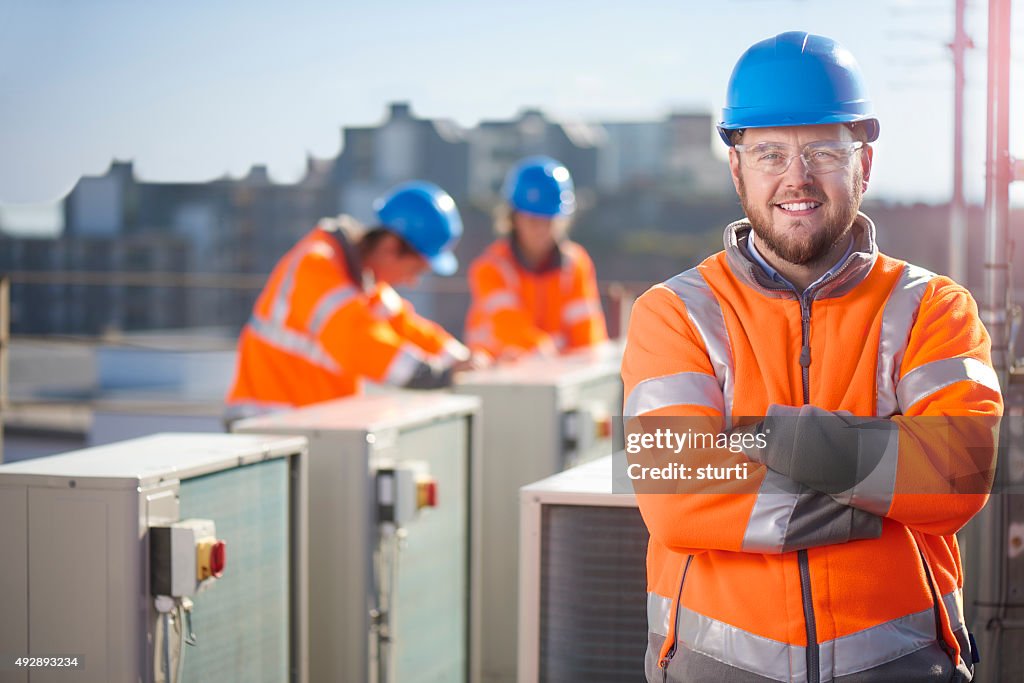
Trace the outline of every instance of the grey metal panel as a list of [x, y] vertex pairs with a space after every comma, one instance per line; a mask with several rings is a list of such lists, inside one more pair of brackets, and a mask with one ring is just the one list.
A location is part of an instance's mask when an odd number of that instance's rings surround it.
[[[28, 647], [28, 594], [25, 588], [28, 580], [28, 560], [26, 552], [28, 546], [27, 529], [28, 506], [26, 489], [0, 487], [0, 549], [0, 601], [0, 651], [4, 654], [28, 653]], [[6, 671], [1, 675], [12, 683], [23, 683], [28, 680], [26, 671]]]
[[[85, 489], [28, 489], [28, 588], [29, 604], [28, 627], [29, 647], [33, 653], [83, 655], [87, 664], [77, 679], [89, 683], [136, 680], [142, 668], [144, 630], [139, 627], [139, 598], [142, 594], [142, 553], [138, 539], [138, 504], [135, 492], [99, 492]], [[32, 673], [33, 683], [64, 678], [60, 672], [40, 670]]]
[[368, 554], [370, 538], [367, 520], [371, 508], [369, 494], [372, 489], [368, 471], [369, 447], [363, 432], [344, 433], [326, 429], [310, 436], [308, 513], [310, 538], [309, 563], [309, 589], [311, 597], [309, 612], [309, 631], [310, 681], [368, 680], [369, 621], [367, 597], [370, 591], [371, 558]]

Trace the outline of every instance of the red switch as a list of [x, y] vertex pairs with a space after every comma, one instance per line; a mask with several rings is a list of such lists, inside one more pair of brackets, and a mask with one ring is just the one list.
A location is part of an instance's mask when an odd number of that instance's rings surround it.
[[203, 581], [209, 578], [218, 578], [223, 574], [226, 564], [226, 543], [222, 540], [213, 537], [199, 540], [196, 548], [197, 570], [197, 580]]
[[437, 507], [437, 484], [436, 480], [431, 479], [428, 479], [417, 482], [417, 509], [421, 509], [425, 507]]
[[210, 560], [210, 568], [211, 576], [218, 578], [222, 575], [226, 566], [226, 542], [218, 539], [211, 549]]

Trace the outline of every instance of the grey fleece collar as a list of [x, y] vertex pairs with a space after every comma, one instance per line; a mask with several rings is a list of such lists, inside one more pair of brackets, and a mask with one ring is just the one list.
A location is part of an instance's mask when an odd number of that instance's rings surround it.
[[[878, 255], [875, 239], [875, 225], [867, 215], [858, 212], [853, 225], [854, 245], [852, 251], [838, 270], [821, 284], [805, 293], [816, 299], [842, 297], [864, 280], [873, 267]], [[734, 275], [745, 284], [765, 295], [774, 298], [795, 298], [796, 294], [789, 286], [774, 281], [749, 255], [746, 243], [752, 230], [748, 220], [744, 218], [727, 226], [724, 233], [724, 240], [727, 262]]]

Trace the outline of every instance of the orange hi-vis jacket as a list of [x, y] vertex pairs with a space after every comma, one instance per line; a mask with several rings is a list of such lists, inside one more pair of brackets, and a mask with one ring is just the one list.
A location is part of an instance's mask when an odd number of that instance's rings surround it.
[[299, 241], [275, 266], [239, 339], [236, 378], [227, 398], [229, 416], [238, 417], [325, 401], [359, 392], [363, 378], [394, 385], [408, 385], [418, 376], [452, 366], [456, 360], [469, 356], [464, 346], [437, 324], [423, 318], [387, 284], [380, 283], [365, 288], [355, 248], [341, 231], [316, 228]]
[[559, 243], [553, 259], [539, 269], [531, 270], [518, 258], [510, 237], [495, 242], [471, 264], [468, 277], [472, 299], [466, 322], [466, 342], [471, 349], [485, 351], [496, 357], [540, 352], [551, 353], [591, 346], [607, 341], [607, 331], [592, 261], [584, 249], [576, 243], [566, 240]]
[[[949, 279], [877, 252], [872, 221], [860, 213], [853, 226], [854, 246], [842, 266], [801, 294], [769, 277], [748, 254], [749, 223], [741, 220], [725, 229], [726, 249], [646, 292], [634, 305], [622, 367], [627, 421], [698, 420], [732, 436], [749, 421], [780, 411], [871, 417], [881, 439], [870, 455], [870, 475], [843, 492], [801, 480], [800, 468], [778, 472], [743, 453], [721, 448], [706, 451], [713, 465], [748, 467], [751, 481], [745, 489], [657, 493], [637, 487], [637, 500], [650, 533], [647, 562], [649, 641], [646, 672], [651, 681], [828, 682], [848, 683], [970, 680], [972, 655], [962, 610], [962, 570], [955, 532], [985, 505], [987, 486], [952, 494], [948, 482], [964, 471], [985, 479], [991, 472], [1002, 399], [990, 358], [990, 342], [969, 292]], [[811, 465], [834, 458], [826, 449], [801, 452], [798, 440], [792, 450]], [[929, 431], [927, 420], [949, 420], [943, 430]]]

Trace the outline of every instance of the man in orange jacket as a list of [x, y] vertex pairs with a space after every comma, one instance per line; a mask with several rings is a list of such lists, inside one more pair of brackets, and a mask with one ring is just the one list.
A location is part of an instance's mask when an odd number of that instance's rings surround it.
[[[733, 70], [719, 131], [728, 145], [732, 177], [747, 217], [725, 229], [725, 250], [646, 292], [634, 305], [623, 364], [628, 444], [639, 445], [656, 425], [682, 439], [704, 431], [722, 437], [681, 452], [660, 482], [645, 481], [640, 459], [629, 466], [648, 531], [648, 681], [928, 682], [972, 680], [975, 655], [962, 613], [962, 569], [955, 533], [986, 503], [994, 461], [995, 431], [1003, 406], [987, 334], [970, 293], [950, 279], [878, 253], [873, 222], [858, 210], [873, 167], [871, 147], [880, 130], [853, 55], [828, 38], [793, 31], [749, 47]], [[662, 466], [673, 450], [654, 446], [649, 456]]]
[[441, 275], [451, 275], [458, 266], [452, 251], [462, 232], [462, 221], [452, 198], [437, 186], [416, 180], [396, 187], [374, 205], [380, 225], [367, 231], [350, 218], [323, 221], [286, 254], [275, 267], [240, 337], [236, 378], [227, 398], [229, 420], [350, 395], [358, 392], [364, 378], [397, 386], [427, 388], [449, 385], [453, 372], [479, 366], [480, 360], [440, 326], [417, 315], [390, 285], [413, 285], [428, 268]]
[[574, 186], [566, 166], [549, 157], [538, 156], [523, 159], [508, 173], [503, 191], [507, 202], [498, 209], [497, 232], [508, 236], [498, 240], [471, 264], [468, 277], [472, 299], [466, 322], [466, 340], [471, 349], [488, 352], [492, 357], [513, 358], [525, 355], [548, 355], [598, 344], [608, 339], [593, 263], [584, 248], [565, 237], [575, 206]]

